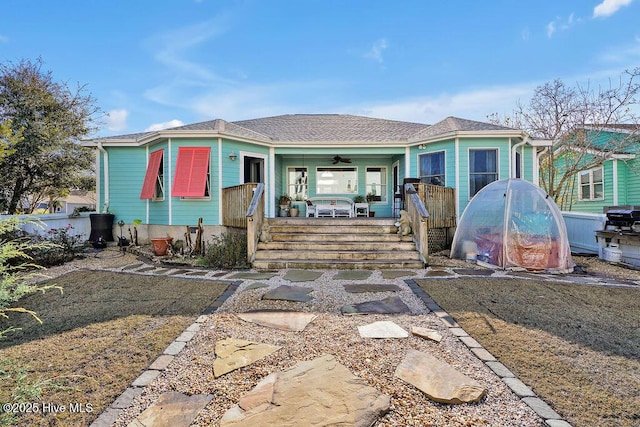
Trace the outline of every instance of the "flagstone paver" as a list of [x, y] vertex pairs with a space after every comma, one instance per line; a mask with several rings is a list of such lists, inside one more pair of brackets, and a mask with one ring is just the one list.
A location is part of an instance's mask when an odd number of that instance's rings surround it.
[[249, 312], [236, 314], [239, 318], [245, 321], [276, 329], [286, 330], [298, 332], [302, 332], [317, 316], [317, 314], [304, 312], [278, 311], [259, 311], [257, 312]]
[[415, 350], [410, 350], [396, 370], [395, 376], [411, 384], [425, 393], [429, 399], [442, 403], [455, 404], [477, 402], [486, 395], [487, 389], [474, 380], [461, 373], [450, 365], [426, 353]]
[[411, 333], [414, 335], [419, 336], [423, 338], [429, 339], [436, 342], [440, 342], [442, 339], [442, 335], [437, 331], [433, 329], [421, 327], [413, 326], [411, 329]]
[[288, 280], [292, 282], [302, 282], [313, 281], [318, 279], [322, 276], [323, 272], [318, 271], [304, 270], [290, 270], [284, 275], [283, 279]]
[[246, 272], [241, 272], [234, 274], [229, 278], [238, 279], [242, 279], [263, 280], [268, 280], [277, 275], [275, 274], [277, 273], [266, 273]]
[[409, 333], [397, 324], [391, 321], [379, 321], [370, 324], [359, 326], [357, 327], [361, 337], [370, 338], [409, 338]]
[[252, 342], [245, 340], [229, 338], [217, 342], [215, 348], [216, 358], [213, 365], [214, 371], [214, 375], [216, 378], [234, 370], [241, 368], [267, 356], [272, 353], [280, 349], [281, 347], [268, 344]]
[[332, 280], [365, 280], [369, 278], [373, 272], [369, 270], [342, 270], [333, 276]]
[[364, 302], [362, 303], [350, 305], [346, 305], [342, 307], [341, 312], [346, 315], [355, 314], [391, 314], [410, 313], [411, 311], [409, 307], [398, 297], [389, 297], [382, 300]]
[[[373, 425], [380, 416], [389, 410], [390, 398], [369, 385], [363, 380], [355, 376], [332, 355], [326, 355], [313, 360], [302, 362], [283, 372], [271, 375], [251, 392], [259, 395], [256, 399], [244, 399], [246, 408], [242, 408], [239, 404], [231, 408], [223, 417], [220, 423], [221, 427], [242, 426], [269, 426], [292, 425], [308, 426], [319, 425], [335, 425], [364, 427]], [[269, 403], [261, 403], [266, 399]]]
[[189, 396], [173, 391], [164, 393], [148, 408], [138, 416], [132, 425], [136, 427], [140, 426], [149, 427], [189, 427], [199, 412], [213, 399], [213, 395], [195, 395]]
[[491, 276], [494, 272], [493, 270], [483, 269], [464, 269], [460, 268], [462, 269], [453, 269], [454, 272], [459, 275], [481, 276]]
[[244, 289], [245, 291], [263, 288], [269, 287], [270, 286], [266, 284], [261, 282], [257, 282], [252, 284], [251, 284]]
[[453, 274], [445, 270], [432, 270], [430, 269], [425, 273], [425, 277], [433, 278], [434, 277], [449, 277], [454, 276]]
[[314, 289], [304, 287], [284, 285], [281, 285], [274, 289], [267, 291], [262, 297], [263, 300], [281, 300], [297, 302], [305, 302], [310, 301], [313, 297], [309, 295]]
[[395, 279], [400, 277], [409, 276], [413, 276], [415, 275], [415, 271], [405, 270], [383, 270], [382, 269], [381, 274], [384, 279]]
[[345, 291], [351, 293], [381, 292], [393, 292], [402, 290], [396, 285], [392, 284], [375, 284], [355, 283], [353, 284], [345, 284], [344, 287]]

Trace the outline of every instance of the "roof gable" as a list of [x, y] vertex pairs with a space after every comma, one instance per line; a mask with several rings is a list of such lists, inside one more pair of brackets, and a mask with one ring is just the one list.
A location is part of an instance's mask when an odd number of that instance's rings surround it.
[[432, 138], [443, 135], [459, 132], [476, 132], [499, 131], [518, 131], [515, 129], [489, 123], [476, 121], [450, 116], [445, 119], [429, 127], [414, 135], [414, 140], [419, 140]]

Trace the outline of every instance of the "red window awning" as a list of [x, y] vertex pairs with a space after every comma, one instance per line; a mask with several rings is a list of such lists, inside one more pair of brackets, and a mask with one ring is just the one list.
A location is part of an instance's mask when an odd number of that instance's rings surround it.
[[179, 147], [176, 165], [174, 181], [172, 191], [172, 196], [181, 197], [201, 197], [205, 196], [207, 175], [209, 167], [210, 151], [210, 147]]
[[163, 157], [163, 149], [159, 150], [151, 153], [148, 164], [140, 197], [142, 199], [152, 199], [154, 195], [154, 191], [156, 182], [158, 175], [159, 170]]

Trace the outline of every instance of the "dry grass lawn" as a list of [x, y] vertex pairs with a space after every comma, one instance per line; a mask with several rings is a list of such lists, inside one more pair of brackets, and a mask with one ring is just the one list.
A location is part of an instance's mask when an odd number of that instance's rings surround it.
[[[67, 412], [59, 414], [21, 416], [13, 420], [0, 412], [0, 424], [62, 426], [88, 425], [106, 407], [129, 386], [134, 379], [189, 325], [223, 293], [229, 283], [105, 272], [76, 271], [50, 281], [63, 287], [64, 293], [56, 291], [33, 295], [21, 301], [18, 305], [36, 311], [43, 321], [42, 326], [28, 316], [12, 317], [12, 325], [18, 324], [23, 329], [0, 342], [0, 402], [16, 402], [16, 386], [25, 402], [49, 403], [66, 406]], [[71, 403], [91, 404], [91, 412], [69, 413]], [[0, 321], [0, 330], [8, 325]], [[32, 395], [40, 389], [41, 396]]]
[[614, 288], [598, 286], [554, 283], [520, 279], [475, 278], [446, 280], [419, 280], [419, 285], [470, 334], [574, 426], [640, 426], [640, 288]]

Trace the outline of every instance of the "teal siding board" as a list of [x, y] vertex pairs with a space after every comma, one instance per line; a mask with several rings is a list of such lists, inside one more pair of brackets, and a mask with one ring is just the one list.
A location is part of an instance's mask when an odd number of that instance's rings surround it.
[[[144, 147], [106, 147], [109, 157], [109, 212], [116, 216], [115, 221], [122, 220], [130, 224], [133, 219], [142, 219], [146, 218], [146, 201], [140, 199], [140, 194], [146, 170], [146, 151]], [[104, 192], [104, 183], [101, 188]]]

